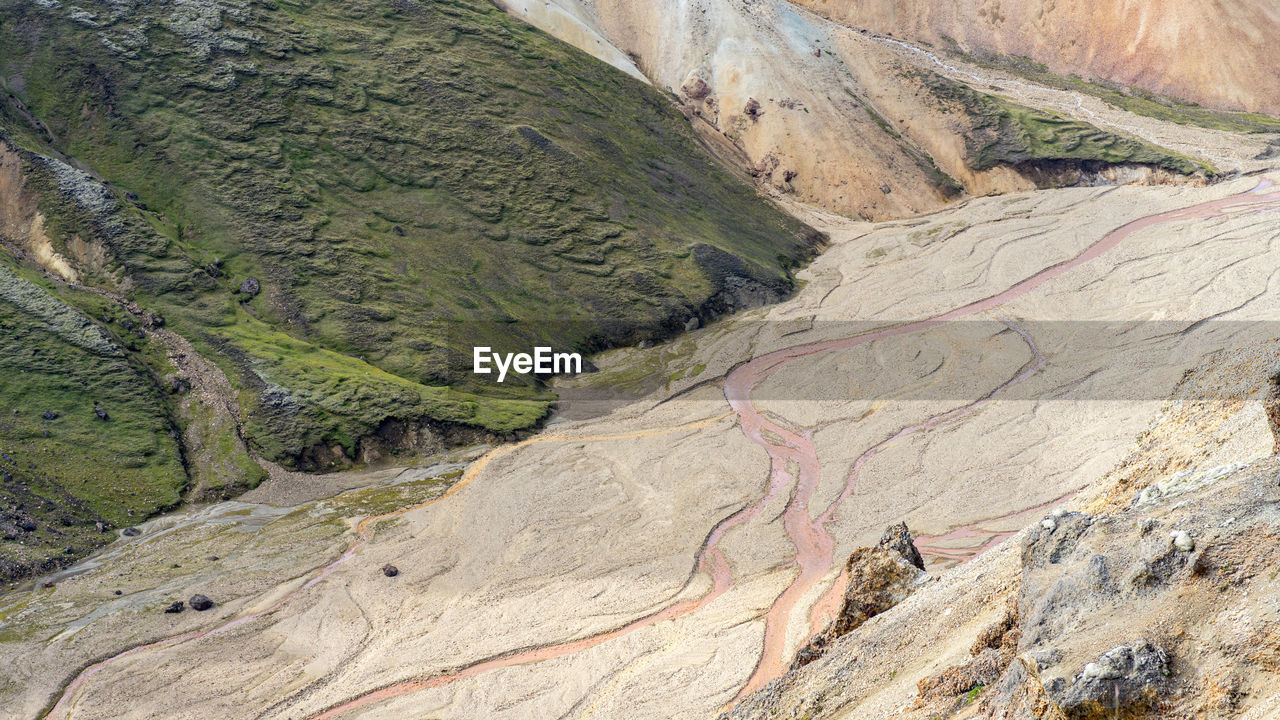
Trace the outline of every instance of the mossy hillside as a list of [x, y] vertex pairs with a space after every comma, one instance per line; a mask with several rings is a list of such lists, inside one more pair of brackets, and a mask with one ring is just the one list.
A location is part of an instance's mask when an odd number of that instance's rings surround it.
[[0, 478], [0, 528], [6, 539], [0, 543], [0, 576], [9, 579], [62, 566], [114, 536], [100, 532], [95, 523], [104, 522], [104, 529], [127, 526], [162, 509], [178, 505], [187, 478], [167, 406], [143, 364], [90, 319], [16, 273], [6, 258], [0, 258]]
[[[746, 259], [757, 280], [787, 282], [787, 268], [812, 250], [807, 232], [707, 158], [681, 116], [660, 93], [516, 22], [481, 0], [428, 3], [398, 2], [197, 4], [211, 23], [191, 23], [192, 6], [163, 2], [126, 9], [107, 3], [80, 4], [97, 26], [74, 21], [64, 11], [5, 0], [0, 21], [0, 76], [23, 78], [13, 96], [50, 129], [49, 140], [140, 200], [151, 239], [116, 240], [112, 253], [136, 284], [138, 300], [163, 311], [187, 335], [231, 340], [225, 354], [243, 375], [261, 366], [247, 346], [271, 345], [280, 331], [315, 348], [295, 357], [324, 358], [323, 349], [427, 387], [466, 382], [458, 369], [473, 343], [515, 348], [540, 340], [566, 348], [591, 348], [671, 331], [718, 290], [689, 249], [702, 242]], [[296, 397], [327, 390], [324, 365], [274, 373], [307, 386], [286, 388]], [[523, 405], [515, 414], [478, 408], [470, 416], [504, 431], [533, 417]], [[350, 435], [315, 406], [302, 435]], [[263, 292], [251, 300], [233, 291], [249, 275], [262, 279]], [[459, 416], [457, 402], [409, 402]], [[358, 384], [373, 376], [361, 369], [346, 376]], [[255, 321], [245, 324], [239, 301]]]
[[[240, 404], [248, 410], [245, 437], [271, 458], [292, 461], [312, 446], [339, 447], [352, 454], [358, 439], [377, 431], [387, 418], [423, 418], [504, 432], [531, 426], [546, 413], [550, 399], [530, 399], [530, 390], [517, 391], [513, 399], [466, 395], [441, 387], [427, 387], [386, 373], [358, 359], [316, 347], [271, 328], [230, 295], [223, 299], [221, 314], [190, 313], [177, 306], [167, 322], [245, 388]], [[152, 265], [121, 263], [126, 280], [139, 279], [138, 296], [166, 298], [196, 296], [213, 275], [189, 272], [192, 263], [179, 242], [164, 235], [168, 227], [163, 216], [121, 206], [99, 182], [55, 160], [5, 145], [24, 158], [23, 190], [41, 196], [46, 227], [65, 237], [99, 237], [121, 256], [154, 259]], [[256, 485], [264, 473], [235, 437], [235, 425], [182, 398], [172, 398], [187, 441], [188, 463], [200, 497], [211, 498]], [[119, 323], [116, 341], [146, 365], [162, 385], [173, 371], [162, 343], [150, 339], [116, 301], [100, 294], [46, 282], [46, 289], [98, 320]], [[85, 277], [109, 286], [117, 284], [119, 272], [85, 269]], [[89, 331], [101, 334], [101, 328], [87, 322]], [[332, 458], [314, 467], [334, 467]], [[34, 267], [27, 273], [39, 280]]]
[[341, 446], [353, 458], [358, 440], [374, 433], [386, 418], [430, 418], [438, 422], [482, 428], [503, 434], [530, 427], [543, 417], [552, 398], [540, 399], [487, 397], [443, 387], [426, 386], [387, 372], [363, 361], [301, 341], [248, 317], [241, 317], [239, 322], [212, 330], [206, 337], [206, 343], [230, 353], [246, 352], [257, 392], [245, 393], [241, 401], [249, 405], [247, 432], [269, 456], [286, 457], [298, 448]]
[[[382, 3], [364, 2], [335, 9], [326, 5], [252, 5], [240, 30], [266, 38], [239, 57], [256, 69], [236, 73], [210, 59], [198, 60], [182, 40], [153, 29], [136, 59], [118, 59], [73, 27], [32, 54], [66, 72], [26, 72], [51, 79], [43, 88], [27, 76], [28, 104], [54, 128], [74, 154], [173, 219], [181, 234], [177, 242], [225, 259], [225, 287], [252, 273], [267, 274], [267, 291], [251, 305], [261, 316], [402, 375], [428, 381], [447, 367], [435, 342], [409, 347], [412, 338], [446, 320], [583, 320], [622, 317], [659, 324], [674, 307], [691, 311], [710, 286], [687, 253], [693, 241], [711, 241], [782, 275], [778, 255], [794, 260], [805, 251], [792, 223], [706, 161], [678, 113], [655, 91], [512, 21], [483, 2], [433, 3], [418, 10], [393, 11]], [[114, 100], [101, 114], [69, 112], [68, 92], [92, 108]], [[74, 66], [49, 49], [69, 39]], [[503, 336], [537, 331], [516, 326], [503, 329]], [[165, 13], [164, 2], [136, 13]], [[84, 53], [102, 55], [87, 66]]]
[[1144, 165], [1186, 175], [1201, 174], [1212, 176], [1217, 172], [1209, 165], [1130, 137], [1104, 131], [1090, 124], [1026, 107], [983, 93], [933, 73], [923, 73], [918, 76], [943, 108], [959, 110], [969, 128], [964, 134], [969, 165], [978, 171], [1001, 165], [1034, 165], [1040, 162], [1121, 165], [1125, 164]]

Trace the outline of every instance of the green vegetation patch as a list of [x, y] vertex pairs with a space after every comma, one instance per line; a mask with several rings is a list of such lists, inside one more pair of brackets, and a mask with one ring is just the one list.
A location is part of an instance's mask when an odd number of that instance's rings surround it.
[[969, 61], [981, 66], [1006, 71], [1048, 87], [1091, 95], [1113, 106], [1132, 113], [1178, 124], [1239, 133], [1280, 133], [1280, 119], [1263, 114], [1238, 111], [1217, 110], [1138, 88], [1102, 81], [1090, 81], [1075, 75], [1063, 76], [1051, 73], [1046, 65], [1021, 56], [997, 55], [975, 56], [964, 53], [952, 45], [952, 51]]
[[20, 276], [0, 260], [0, 481], [0, 579], [11, 580], [33, 573], [55, 570], [116, 536], [109, 530], [127, 526], [160, 510], [177, 505], [187, 479], [167, 407], [147, 373], [127, 352], [89, 319]]
[[964, 134], [969, 165], [976, 170], [986, 170], [1001, 164], [1018, 165], [1056, 162], [1145, 165], [1187, 175], [1199, 173], [1211, 176], [1217, 172], [1209, 165], [1130, 137], [1104, 131], [1090, 124], [1022, 106], [972, 89], [960, 83], [930, 73], [922, 75], [924, 83], [943, 106], [959, 107], [973, 127]]

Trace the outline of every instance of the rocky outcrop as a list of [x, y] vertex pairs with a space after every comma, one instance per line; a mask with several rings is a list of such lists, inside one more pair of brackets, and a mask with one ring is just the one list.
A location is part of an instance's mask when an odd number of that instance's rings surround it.
[[849, 557], [846, 564], [848, 583], [839, 614], [824, 630], [809, 641], [798, 653], [791, 666], [793, 670], [816, 660], [837, 639], [858, 628], [869, 619], [890, 609], [910, 595], [920, 583], [928, 577], [924, 570], [924, 564], [905, 523], [898, 523], [887, 528], [877, 546], [856, 549]]
[[1169, 654], [1162, 648], [1145, 641], [1119, 646], [1105, 653], [1095, 661], [1088, 663], [1061, 694], [1060, 706], [1069, 717], [1103, 717], [1109, 712], [1128, 712], [1149, 707], [1159, 698], [1160, 693], [1168, 688], [1171, 672]]
[[1021, 635], [1018, 623], [1017, 604], [1011, 599], [1002, 617], [980, 633], [970, 649], [971, 658], [965, 662], [948, 668], [939, 674], [922, 679], [917, 684], [917, 689], [921, 697], [926, 699], [953, 698], [981, 689], [996, 682], [1014, 658]]

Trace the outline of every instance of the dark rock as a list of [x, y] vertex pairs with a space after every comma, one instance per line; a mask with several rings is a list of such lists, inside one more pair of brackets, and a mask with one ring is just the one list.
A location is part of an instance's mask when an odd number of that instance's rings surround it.
[[119, 596], [120, 596], [123, 594], [121, 590], [118, 589], [114, 591], [114, 595]]
[[248, 277], [240, 284], [239, 291], [252, 297], [257, 295], [261, 289], [260, 281], [256, 278], [252, 277]]
[[141, 532], [138, 528], [134, 527], [128, 527], [122, 531], [122, 535], [130, 537], [135, 537], [141, 534]]
[[105, 523], [99, 521], [95, 523], [95, 529], [100, 533], [106, 532], [106, 527]]
[[750, 98], [744, 107], [743, 112], [755, 123], [763, 113], [761, 105], [756, 99]]
[[920, 570], [924, 570], [924, 561], [917, 549], [907, 526], [903, 521], [887, 527], [878, 545], [879, 548], [896, 552]]
[[1130, 646], [1124, 645], [1114, 648], [1101, 656], [1097, 661], [1087, 664], [1063, 693], [1058, 703], [1068, 716], [1102, 716], [1106, 713], [1136, 710], [1150, 705], [1169, 684], [1170, 664], [1168, 653], [1161, 647], [1142, 641]]
[[16, 524], [22, 530], [28, 532], [33, 532], [38, 528], [32, 519], [24, 517], [19, 519]]
[[214, 607], [214, 602], [209, 598], [202, 594], [194, 594], [188, 601], [188, 605], [194, 610], [202, 612], [211, 608]]
[[106, 410], [97, 406], [94, 410], [95, 413], [100, 420], [105, 421], [109, 420], [109, 415]]
[[139, 201], [139, 197], [137, 193], [132, 191], [125, 192], [126, 200], [135, 203]]
[[46, 411], [42, 413], [42, 418], [47, 421], [51, 421], [55, 419], [60, 416], [56, 412], [50, 411]]
[[183, 601], [179, 600], [172, 603], [164, 609], [163, 613], [174, 614], [184, 612], [185, 606]]
[[390, 577], [394, 577], [398, 575], [399, 571], [397, 567], [391, 564], [387, 564], [382, 567], [382, 571], [385, 576]]
[[55, 587], [55, 584], [53, 580], [47, 580], [42, 583], [42, 587], [47, 589]]
[[401, 226], [397, 225], [393, 225], [392, 230], [397, 236], [403, 237], [405, 236], [405, 232]]

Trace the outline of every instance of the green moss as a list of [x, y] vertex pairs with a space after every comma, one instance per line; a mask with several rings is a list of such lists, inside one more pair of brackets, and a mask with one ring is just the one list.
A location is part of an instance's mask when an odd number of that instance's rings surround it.
[[[116, 212], [124, 229], [107, 239], [114, 268], [135, 283], [135, 300], [162, 313], [245, 390], [250, 438], [272, 459], [291, 462], [314, 441], [350, 446], [385, 418], [429, 419], [505, 432], [535, 425], [547, 406], [539, 386], [479, 385], [467, 373], [473, 344], [511, 350], [549, 343], [562, 350], [589, 350], [669, 333], [720, 288], [690, 248], [702, 243], [743, 259], [762, 282], [789, 285], [788, 270], [813, 251], [812, 233], [766, 202], [706, 154], [676, 107], [658, 91], [514, 20], [487, 2], [248, 2], [243, 12], [223, 12], [218, 29], [183, 29], [180, 8], [170, 0], [117, 11], [107, 2], [79, 3], [101, 23], [95, 28], [70, 21], [64, 9], [0, 0], [0, 77], [23, 77], [22, 91], [4, 94], [0, 129], [34, 151], [72, 155], [141, 203]], [[83, 217], [47, 179], [42, 206], [57, 237], [97, 235], [103, 218]], [[261, 394], [265, 386], [280, 386], [299, 412], [283, 413]], [[237, 291], [248, 276], [262, 281], [256, 298]]]
[[187, 478], [167, 405], [140, 359], [79, 312], [19, 276], [0, 252], [0, 476], [0, 525], [8, 525], [8, 534], [28, 520], [35, 526], [0, 542], [0, 577], [15, 578], [64, 566], [115, 535], [99, 532], [94, 523], [121, 528], [179, 503]]
[[1046, 65], [1021, 56], [991, 55], [980, 57], [966, 54], [953, 47], [952, 51], [981, 66], [1007, 71], [1048, 87], [1091, 95], [1113, 106], [1132, 113], [1179, 124], [1240, 133], [1280, 133], [1280, 119], [1259, 113], [1218, 110], [1133, 87], [1127, 87], [1114, 83], [1090, 81], [1074, 75], [1062, 76], [1051, 73]]
[[966, 115], [973, 127], [964, 134], [969, 164], [976, 170], [986, 170], [998, 165], [1064, 161], [1073, 163], [1138, 164], [1151, 166], [1182, 174], [1202, 173], [1211, 176], [1217, 173], [1213, 166], [1133, 138], [1104, 131], [1090, 124], [1022, 106], [978, 91], [932, 73], [917, 75], [944, 108], [957, 108]]

